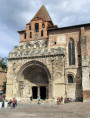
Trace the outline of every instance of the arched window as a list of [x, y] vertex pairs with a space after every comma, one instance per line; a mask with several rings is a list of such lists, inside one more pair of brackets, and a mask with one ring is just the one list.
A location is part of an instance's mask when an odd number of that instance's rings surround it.
[[37, 23], [35, 23], [35, 31], [38, 32], [39, 32], [39, 24]]
[[43, 37], [43, 30], [41, 30], [41, 37]]
[[68, 83], [73, 83], [73, 77], [70, 75], [68, 75]]
[[32, 29], [30, 25], [29, 28], [30, 31]]
[[32, 38], [32, 32], [30, 32], [30, 38]]
[[24, 32], [24, 39], [26, 39], [26, 32]]
[[43, 28], [45, 28], [45, 24], [43, 22], [42, 27]]
[[71, 37], [68, 45], [68, 51], [69, 61], [69, 65], [75, 65], [75, 46], [74, 41]]

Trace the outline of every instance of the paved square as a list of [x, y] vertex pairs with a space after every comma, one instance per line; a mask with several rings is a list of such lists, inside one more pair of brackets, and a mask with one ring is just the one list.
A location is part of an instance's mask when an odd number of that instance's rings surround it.
[[90, 118], [89, 113], [90, 115], [90, 103], [68, 103], [70, 104], [59, 105], [55, 105], [43, 104], [37, 105], [39, 104], [26, 104], [18, 105], [18, 107], [14, 109], [9, 108], [5, 109], [4, 108], [0, 109], [0, 118]]

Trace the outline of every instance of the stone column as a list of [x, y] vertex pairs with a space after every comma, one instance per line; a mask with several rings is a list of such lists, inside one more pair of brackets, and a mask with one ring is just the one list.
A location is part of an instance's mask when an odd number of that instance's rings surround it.
[[54, 75], [53, 77], [54, 73], [54, 59], [52, 58], [51, 60], [52, 72], [51, 76], [51, 80], [49, 80], [49, 99], [53, 99], [54, 97]]
[[89, 73], [88, 60], [88, 53], [87, 40], [87, 36], [86, 36], [84, 27], [82, 27], [81, 30], [81, 57], [82, 71], [82, 83], [83, 95], [83, 99], [84, 101], [89, 98], [90, 98], [90, 91], [89, 78]]
[[40, 86], [38, 86], [38, 96], [36, 97], [40, 96]]
[[54, 97], [54, 88], [53, 90], [54, 86], [53, 81], [54, 80], [49, 81], [49, 92], [48, 90], [49, 95], [49, 99], [53, 99]]
[[30, 96], [34, 96], [32, 94], [32, 88], [31, 85], [29, 89], [30, 93]]
[[49, 98], [48, 93], [48, 87], [46, 87], [46, 99], [48, 99]]

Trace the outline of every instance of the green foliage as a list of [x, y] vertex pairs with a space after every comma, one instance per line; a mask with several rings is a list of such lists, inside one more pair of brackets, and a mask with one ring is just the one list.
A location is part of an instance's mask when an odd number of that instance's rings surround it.
[[0, 68], [2, 68], [2, 69], [7, 71], [7, 58], [0, 58]]
[[[1, 58], [0, 56], [0, 68], [6, 71], [7, 71], [7, 58]], [[3, 82], [3, 92], [6, 93], [6, 82]]]
[[0, 98], [0, 102], [3, 102], [2, 98], [1, 100]]

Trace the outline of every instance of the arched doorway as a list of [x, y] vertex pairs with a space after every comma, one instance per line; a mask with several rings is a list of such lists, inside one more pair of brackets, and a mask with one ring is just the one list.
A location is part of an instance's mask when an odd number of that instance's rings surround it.
[[49, 81], [51, 78], [50, 74], [47, 68], [43, 63], [36, 61], [32, 61], [27, 63], [20, 69], [19, 75], [17, 79], [18, 79], [19, 87], [19, 96], [22, 97], [28, 97], [32, 96], [34, 98], [32, 99], [37, 99], [38, 95], [39, 97], [40, 95], [41, 99], [47, 99], [49, 97], [49, 93], [50, 87]]

